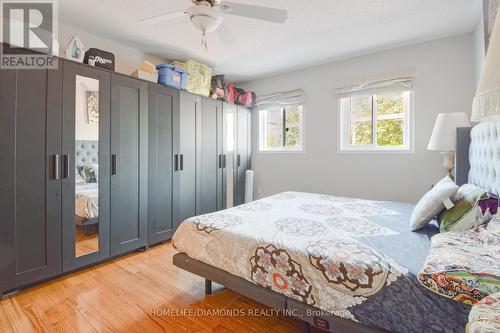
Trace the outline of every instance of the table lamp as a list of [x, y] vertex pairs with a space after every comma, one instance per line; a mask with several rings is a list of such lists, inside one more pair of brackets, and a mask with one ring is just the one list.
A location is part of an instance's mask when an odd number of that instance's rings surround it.
[[455, 162], [456, 138], [456, 130], [460, 127], [470, 127], [471, 125], [469, 117], [466, 113], [440, 113], [437, 117], [431, 137], [428, 146], [428, 150], [436, 151], [440, 151], [444, 159], [443, 167], [447, 168], [448, 175], [450, 178], [454, 179], [452, 172], [454, 168]]

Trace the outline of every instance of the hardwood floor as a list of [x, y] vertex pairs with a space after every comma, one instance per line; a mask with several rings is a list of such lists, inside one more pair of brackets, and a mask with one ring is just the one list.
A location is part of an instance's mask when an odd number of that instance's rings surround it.
[[[279, 316], [210, 316], [206, 315], [190, 316], [180, 311], [193, 311], [225, 309], [244, 311], [251, 309], [266, 310], [264, 306], [225, 288], [216, 285], [214, 295], [205, 296], [203, 279], [177, 268], [172, 265], [172, 256], [176, 253], [170, 243], [152, 248], [144, 253], [134, 253], [122, 258], [81, 271], [23, 291], [16, 295], [0, 302], [0, 333], [57, 332], [134, 332], [143, 333], [166, 332], [214, 332], [218, 333], [241, 332], [300, 332], [300, 322], [294, 318]], [[174, 309], [178, 313], [171, 313]]]

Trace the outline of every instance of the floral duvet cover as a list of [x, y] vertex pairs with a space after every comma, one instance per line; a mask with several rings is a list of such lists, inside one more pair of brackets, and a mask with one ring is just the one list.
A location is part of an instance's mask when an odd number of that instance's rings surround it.
[[173, 237], [174, 246], [191, 257], [289, 297], [347, 319], [395, 332], [458, 332], [464, 330], [470, 306], [440, 296], [420, 285], [416, 276], [424, 262], [430, 247], [430, 235], [437, 231], [426, 227], [419, 233], [410, 232], [409, 221], [413, 205], [388, 202], [379, 202], [317, 194], [293, 192], [285, 192], [273, 196], [215, 213], [190, 218], [182, 223]]

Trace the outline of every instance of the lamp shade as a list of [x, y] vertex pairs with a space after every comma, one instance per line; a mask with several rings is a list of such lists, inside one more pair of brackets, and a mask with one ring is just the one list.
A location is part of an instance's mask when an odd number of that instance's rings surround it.
[[488, 121], [492, 122], [496, 121], [500, 121], [500, 22], [500, 12], [499, 10], [496, 20], [493, 31], [491, 36], [487, 54], [483, 67], [476, 95], [473, 102], [473, 108], [471, 120], [475, 122]]
[[468, 115], [465, 113], [440, 113], [437, 117], [431, 137], [428, 146], [428, 150], [447, 152], [454, 152], [456, 149], [456, 129], [460, 127], [470, 127], [471, 125]]

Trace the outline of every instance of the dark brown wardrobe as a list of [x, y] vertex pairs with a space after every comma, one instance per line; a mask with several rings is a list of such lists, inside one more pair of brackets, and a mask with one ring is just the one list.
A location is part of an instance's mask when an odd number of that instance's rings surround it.
[[62, 82], [62, 69], [54, 70], [1, 70], [0, 77], [0, 174], [0, 252], [0, 294], [18, 287], [55, 276], [62, 272], [61, 257], [61, 163]]
[[245, 173], [250, 167], [251, 144], [250, 137], [251, 115], [249, 109], [210, 99], [202, 99], [200, 109], [197, 113], [197, 172], [196, 211], [197, 215], [209, 213], [239, 205], [244, 203], [245, 183]]
[[250, 166], [250, 110], [116, 73], [61, 59], [57, 70], [0, 70], [0, 221], [0, 296], [30, 285], [136, 250], [169, 240], [182, 221], [198, 214], [208, 213], [243, 203], [244, 197], [244, 173]]

